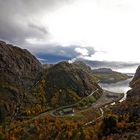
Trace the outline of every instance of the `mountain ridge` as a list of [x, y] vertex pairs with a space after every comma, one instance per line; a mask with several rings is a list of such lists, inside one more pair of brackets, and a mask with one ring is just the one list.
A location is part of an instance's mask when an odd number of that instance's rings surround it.
[[[53, 65], [43, 65], [28, 51], [1, 41], [0, 44], [0, 102], [0, 111], [3, 115], [3, 117], [8, 116], [16, 118], [17, 116], [20, 117], [19, 115], [34, 115], [42, 112], [47, 110], [52, 107], [54, 108], [60, 106], [68, 105], [76, 102], [82, 98], [90, 94], [90, 93], [98, 88], [100, 91], [100, 93], [95, 95], [96, 98], [99, 98], [102, 93], [102, 90], [95, 81], [94, 76], [89, 73], [90, 68], [83, 64], [83, 67], [79, 64], [70, 64], [67, 62], [61, 62], [57, 64]], [[87, 71], [88, 68], [88, 73]]]

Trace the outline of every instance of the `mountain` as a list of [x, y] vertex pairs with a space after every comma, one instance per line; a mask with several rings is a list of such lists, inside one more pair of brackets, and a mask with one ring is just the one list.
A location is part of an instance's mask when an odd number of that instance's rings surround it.
[[49, 109], [53, 109], [62, 106], [70, 105], [75, 103], [87, 96], [97, 89], [99, 91], [94, 93], [94, 98], [97, 99], [102, 95], [102, 90], [96, 82], [95, 78], [92, 73], [92, 71], [89, 67], [84, 64], [78, 63], [71, 64], [67, 62], [64, 61], [54, 65], [43, 65], [44, 69], [43, 75], [42, 76], [36, 83], [28, 92], [23, 100], [22, 109], [22, 114], [26, 115], [37, 114], [41, 112], [47, 111]]
[[12, 115], [16, 107], [16, 105], [20, 103], [24, 95], [24, 92], [33, 86], [34, 82], [39, 78], [43, 71], [43, 68], [41, 64], [31, 53], [26, 50], [6, 43], [2, 41], [0, 41], [0, 113], [1, 111], [3, 115]]
[[[5, 139], [9, 140], [14, 139], [37, 139], [41, 140], [48, 139], [55, 139], [60, 140], [64, 139], [73, 140], [75, 139], [80, 140], [119, 140], [130, 139], [140, 140], [140, 66], [139, 66], [133, 79], [130, 83], [132, 89], [127, 92], [127, 99], [121, 103], [117, 103], [113, 106], [109, 104], [96, 109], [95, 106], [84, 105], [83, 109], [79, 106], [74, 108], [72, 106], [62, 107], [64, 106], [73, 104], [86, 99], [92, 99], [97, 100], [103, 93], [103, 91], [96, 82], [97, 80], [96, 74], [93, 74], [94, 72], [108, 75], [115, 72], [110, 69], [103, 69], [93, 70], [83, 62], [79, 62], [69, 63], [64, 61], [53, 65], [48, 64], [42, 65], [29, 51], [5, 43], [1, 41], [0, 44], [0, 139], [4, 140]], [[66, 116], [57, 116], [57, 114], [66, 111], [73, 111], [73, 108], [75, 112], [71, 115], [67, 114]], [[98, 92], [92, 92], [98, 89]], [[112, 98], [111, 94], [109, 97]]]
[[99, 135], [101, 136], [100, 139], [104, 139], [106, 140], [109, 138], [115, 140], [119, 139], [121, 140], [128, 139], [132, 139], [139, 140], [140, 138], [140, 65], [137, 69], [135, 74], [134, 77], [130, 83], [130, 87], [133, 88], [127, 92], [127, 96], [126, 100], [122, 102], [117, 104], [113, 107], [111, 109], [112, 112], [108, 115], [102, 120], [102, 124], [100, 128]]
[[70, 64], [67, 62], [61, 62], [57, 64], [53, 65], [42, 65], [31, 53], [24, 49], [8, 44], [4, 42], [0, 41], [0, 116], [1, 120], [2, 120], [9, 116], [13, 119], [20, 118], [23, 116], [28, 116], [38, 114], [42, 112], [46, 111], [50, 108], [55, 108], [61, 106], [68, 105], [74, 103], [87, 96], [94, 90], [99, 89], [99, 93], [95, 93], [95, 99], [99, 98], [102, 94], [102, 90], [96, 82], [94, 77], [91, 73], [91, 69], [84, 64]]
[[129, 92], [128, 90], [127, 97], [130, 98], [135, 98], [136, 97], [140, 98], [140, 65], [137, 69], [135, 74], [131, 82], [130, 83], [130, 87], [132, 88]]
[[[67, 62], [64, 61], [52, 66], [47, 70], [46, 71], [44, 81], [45, 79], [46, 87], [46, 93], [48, 98], [50, 102], [50, 104], [52, 104], [55, 106], [60, 105], [64, 105], [71, 104], [90, 94], [93, 91], [97, 89], [100, 89], [100, 93], [102, 91], [101, 89], [96, 82], [94, 77], [91, 72], [92, 72], [90, 68], [84, 64], [73, 63], [71, 64]], [[100, 97], [101, 93], [100, 94], [96, 94], [95, 97], [98, 98]], [[54, 104], [54, 99], [56, 103], [56, 105], [54, 105]], [[87, 70], [88, 68], [88, 72]]]
[[127, 80], [127, 79], [132, 77], [130, 76], [129, 76], [126, 74], [125, 74], [118, 72], [111, 70], [113, 69], [107, 68], [98, 68], [100, 69], [95, 69], [91, 70], [93, 71], [93, 73], [97, 79], [100, 79], [98, 80], [102, 83], [113, 83], [118, 82], [123, 80]]

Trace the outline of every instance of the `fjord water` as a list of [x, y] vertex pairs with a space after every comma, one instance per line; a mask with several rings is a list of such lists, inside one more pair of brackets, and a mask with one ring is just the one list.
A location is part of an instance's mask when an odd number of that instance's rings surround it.
[[107, 84], [100, 83], [99, 85], [104, 89], [110, 91], [120, 94], [118, 93], [124, 93], [124, 97], [120, 100], [120, 102], [126, 99], [126, 92], [130, 89], [131, 89], [129, 86], [129, 84], [132, 79], [133, 78], [129, 78], [129, 79], [115, 83]]

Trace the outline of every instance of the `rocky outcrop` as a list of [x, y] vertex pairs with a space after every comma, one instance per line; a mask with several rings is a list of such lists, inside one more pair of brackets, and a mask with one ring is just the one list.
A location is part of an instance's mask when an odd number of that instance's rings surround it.
[[135, 74], [131, 82], [130, 83], [130, 87], [134, 89], [134, 88], [137, 89], [135, 88], [140, 88], [140, 65], [137, 69]]
[[41, 64], [31, 53], [26, 50], [6, 43], [2, 41], [0, 41], [0, 112], [4, 112], [1, 114], [13, 114], [17, 104], [21, 103], [22, 99], [24, 95], [23, 93], [27, 90], [33, 85], [40, 75], [42, 73], [43, 69]]
[[132, 89], [127, 92], [127, 97], [129, 98], [136, 97], [140, 98], [140, 65], [137, 69], [135, 74], [131, 82], [130, 81], [130, 86]]
[[27, 50], [16, 47], [9, 44], [7, 44], [4, 42], [0, 42], [0, 78], [0, 82], [5, 84], [9, 84], [14, 86], [17, 85], [25, 89], [33, 85], [34, 80], [38, 77], [38, 74], [42, 72], [42, 66], [40, 62], [28, 51]]

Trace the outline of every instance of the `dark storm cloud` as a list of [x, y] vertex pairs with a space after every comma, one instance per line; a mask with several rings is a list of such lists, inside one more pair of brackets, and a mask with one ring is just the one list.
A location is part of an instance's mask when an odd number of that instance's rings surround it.
[[39, 26], [32, 23], [29, 23], [28, 26], [36, 30], [39, 30], [37, 31], [44, 33], [42, 34], [47, 34], [48, 32], [46, 28], [44, 27]]
[[[71, 3], [73, 0], [36, 0], [38, 1], [32, 0], [0, 0], [0, 40], [4, 40], [5, 41], [16, 45], [23, 48], [27, 48], [29, 50], [41, 59], [44, 60], [45, 57], [45, 61], [50, 58], [54, 61], [61, 60], [67, 60], [75, 58], [80, 55], [82, 56], [82, 53], [79, 52], [84, 48], [85, 52], [89, 52], [85, 55], [89, 56], [93, 54], [95, 52], [93, 48], [89, 47], [84, 47], [72, 45], [68, 46], [63, 46], [54, 44], [48, 45], [47, 44], [47, 43], [43, 45], [37, 45], [36, 43], [32, 43], [32, 40], [37, 40], [36, 42], [40, 41], [41, 42], [45, 40], [45, 42], [49, 42], [49, 38], [50, 34], [48, 29], [47, 28], [47, 19], [45, 19], [46, 21], [46, 26], [44, 27], [40, 22], [40, 15], [42, 15], [42, 13], [48, 14], [48, 12], [55, 10], [63, 5]], [[82, 48], [82, 49], [77, 49], [80, 51], [78, 52], [77, 50], [76, 52], [76, 48]]]
[[[40, 53], [51, 54], [55, 55], [56, 54], [60, 56], [67, 56], [71, 58], [74, 58], [78, 55], [80, 54], [74, 50], [77, 48], [81, 48], [83, 49], [83, 48], [85, 49], [89, 52], [88, 55], [89, 56], [95, 53], [95, 50], [93, 48], [89, 47], [86, 46], [86, 47], [74, 45], [66, 46], [56, 45], [52, 45], [53, 44], [44, 46], [39, 45], [41, 46], [37, 46], [33, 48], [32, 49], [35, 54]], [[39, 47], [39, 51], [38, 49]]]
[[36, 37], [39, 38], [43, 38], [44, 34], [47, 34], [47, 31], [42, 27], [33, 26], [32, 24], [32, 26], [28, 24], [21, 24], [15, 21], [10, 20], [10, 23], [7, 23], [9, 22], [5, 20], [0, 19], [0, 38], [4, 40], [6, 40], [12, 43], [16, 43], [22, 45], [22, 44], [25, 40], [27, 38], [32, 38]]
[[[86, 49], [88, 53], [87, 56], [90, 56], [94, 54], [95, 52], [95, 50], [93, 48], [89, 47], [86, 46], [86, 47], [75, 45], [68, 46], [52, 45], [47, 45], [46, 47], [42, 46], [38, 47], [36, 47], [33, 49], [32, 49], [35, 55], [43, 62], [54, 62], [52, 63], [64, 60], [70, 60], [74, 58], [76, 58], [80, 55], [81, 55], [82, 58], [82, 55], [81, 54], [78, 54], [80, 53], [74, 50], [77, 48]], [[40, 48], [39, 50], [36, 48]]]
[[38, 25], [38, 23], [34, 23], [32, 18], [35, 17], [39, 20], [39, 17], [37, 17], [37, 14], [42, 11], [48, 12], [46, 11], [52, 10], [58, 6], [62, 6], [60, 5], [67, 3], [65, 2], [69, 2], [69, 0], [36, 0], [38, 1], [30, 0], [0, 0], [0, 39], [3, 40], [9, 41], [9, 42], [22, 45], [25, 41], [26, 38], [44, 38], [44, 34], [48, 34], [49, 32], [42, 25]]

